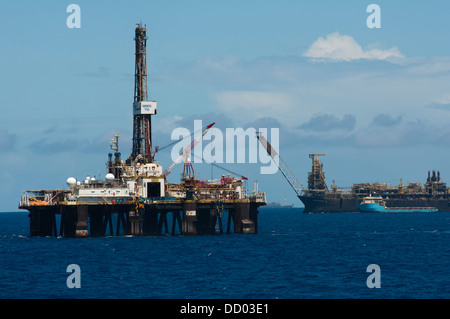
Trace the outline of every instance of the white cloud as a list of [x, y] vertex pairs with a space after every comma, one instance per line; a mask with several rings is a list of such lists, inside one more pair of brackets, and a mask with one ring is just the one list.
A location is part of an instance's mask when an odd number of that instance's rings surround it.
[[347, 61], [363, 59], [374, 60], [387, 60], [404, 57], [396, 47], [386, 50], [375, 49], [365, 50], [349, 35], [341, 35], [337, 31], [326, 36], [326, 38], [320, 37], [311, 45], [307, 51], [303, 53], [303, 56], [318, 59], [326, 59], [336, 61]]
[[450, 72], [450, 57], [435, 57], [428, 59], [416, 59], [411, 61], [411, 66], [407, 70], [406, 74], [415, 76], [434, 76], [438, 75], [447, 74]]

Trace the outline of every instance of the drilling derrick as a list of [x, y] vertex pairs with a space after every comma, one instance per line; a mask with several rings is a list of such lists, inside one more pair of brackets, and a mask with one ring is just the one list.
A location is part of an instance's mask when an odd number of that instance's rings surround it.
[[133, 144], [132, 153], [130, 157], [131, 161], [143, 163], [153, 163], [152, 150], [151, 121], [151, 115], [156, 114], [156, 109], [157, 105], [155, 101], [149, 101], [147, 82], [147, 69], [146, 46], [147, 40], [146, 27], [139, 23], [135, 30], [135, 79], [135, 84], [133, 110]]

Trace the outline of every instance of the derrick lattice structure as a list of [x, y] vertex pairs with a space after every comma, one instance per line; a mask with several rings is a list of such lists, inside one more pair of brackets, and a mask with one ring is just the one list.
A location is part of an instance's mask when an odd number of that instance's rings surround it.
[[141, 24], [137, 24], [135, 31], [135, 82], [133, 112], [133, 146], [130, 158], [133, 162], [148, 163], [153, 163], [152, 150], [151, 117], [152, 115], [156, 114], [156, 101], [149, 101], [147, 74], [147, 57], [146, 50], [148, 37], [146, 33], [147, 31], [146, 27]]

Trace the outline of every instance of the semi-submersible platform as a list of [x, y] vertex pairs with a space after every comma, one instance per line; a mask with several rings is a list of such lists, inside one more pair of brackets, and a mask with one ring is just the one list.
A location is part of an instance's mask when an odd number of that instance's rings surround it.
[[[224, 177], [215, 180], [201, 181], [196, 179], [192, 163], [186, 160], [187, 156], [214, 123], [207, 126], [199, 137], [195, 139], [164, 172], [160, 164], [154, 161], [158, 147], [153, 148], [151, 130], [151, 117], [157, 113], [157, 102], [149, 100], [147, 86], [147, 65], [146, 50], [147, 42], [146, 27], [139, 23], [135, 30], [135, 83], [133, 109], [133, 135], [131, 155], [124, 161], [118, 148], [119, 134], [114, 135], [111, 147], [114, 152], [108, 155], [106, 180], [97, 180], [89, 176], [80, 182], [72, 176], [67, 179], [68, 189], [40, 190], [26, 190], [22, 196], [18, 207], [29, 211], [31, 236], [50, 236], [73, 237], [128, 235], [152, 235], [171, 234], [192, 235], [230, 233], [257, 233], [258, 219], [258, 207], [266, 204], [265, 193], [258, 191], [257, 183], [253, 193], [247, 193], [245, 186], [246, 177]], [[184, 160], [184, 165], [181, 183], [173, 184], [168, 182], [167, 175]]]

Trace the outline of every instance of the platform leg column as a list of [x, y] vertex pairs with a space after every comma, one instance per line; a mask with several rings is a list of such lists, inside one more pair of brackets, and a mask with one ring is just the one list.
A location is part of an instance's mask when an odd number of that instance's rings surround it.
[[37, 208], [32, 210], [31, 210], [29, 215], [30, 221], [30, 236], [53, 236], [54, 229], [53, 226], [54, 212], [48, 208], [44, 209]]
[[140, 211], [130, 211], [129, 214], [129, 219], [130, 229], [131, 235], [142, 235], [141, 218], [141, 214], [143, 213], [139, 210]]
[[232, 209], [228, 209], [228, 213], [227, 228], [227, 234], [230, 234], [231, 224], [231, 223], [233, 219], [233, 214], [234, 210]]
[[198, 234], [197, 225], [198, 221], [197, 210], [197, 206], [195, 202], [189, 202], [187, 201], [184, 203], [183, 210], [182, 231], [183, 235], [196, 235]]
[[146, 235], [154, 236], [158, 234], [158, 211], [153, 209], [146, 209], [144, 214], [143, 227], [143, 234]]
[[215, 208], [203, 208], [201, 209], [197, 209], [197, 232], [199, 235], [208, 234], [214, 234], [215, 232], [216, 212]]
[[237, 233], [254, 233], [254, 223], [253, 221], [249, 219], [250, 211], [250, 203], [246, 202], [240, 202], [235, 204], [233, 218], [234, 216], [234, 232]]
[[254, 233], [257, 234], [258, 230], [258, 205], [256, 205], [253, 203], [250, 204], [249, 219], [253, 221], [254, 225]]
[[104, 209], [103, 207], [99, 208], [97, 206], [97, 208], [89, 210], [89, 227], [90, 235], [93, 236], [104, 236], [105, 234], [103, 227], [103, 223]]
[[88, 237], [88, 206], [86, 205], [77, 205], [77, 218], [75, 228], [75, 237]]

